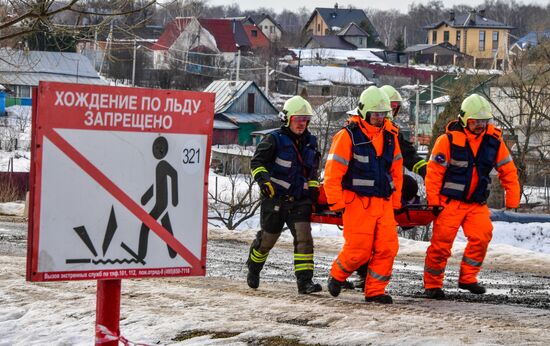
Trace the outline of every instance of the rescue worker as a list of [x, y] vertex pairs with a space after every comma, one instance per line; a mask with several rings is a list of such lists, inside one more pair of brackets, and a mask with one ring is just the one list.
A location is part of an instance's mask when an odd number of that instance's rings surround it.
[[343, 247], [332, 266], [328, 282], [328, 290], [332, 296], [338, 296], [347, 278], [362, 265], [368, 262], [368, 269], [364, 293], [366, 301], [388, 304], [393, 302], [392, 297], [386, 294], [385, 289], [391, 277], [393, 262], [398, 250], [398, 240], [393, 210], [401, 208], [401, 192], [403, 175], [402, 158], [398, 140], [398, 127], [386, 118], [391, 110], [390, 101], [386, 94], [374, 85], [361, 93], [356, 115], [351, 118], [349, 124], [334, 136], [326, 164], [324, 187], [330, 209], [334, 211], [343, 213], [344, 236], [345, 242]]
[[[398, 135], [398, 140], [403, 158], [403, 165], [408, 169], [424, 178], [426, 174], [426, 167], [427, 163], [418, 153], [414, 145], [404, 137], [401, 131]], [[388, 115], [388, 119], [394, 121], [397, 117], [400, 111], [402, 104], [402, 97], [396, 89], [390, 85], [383, 85], [380, 89], [385, 92], [388, 97], [389, 98], [392, 110]], [[346, 287], [351, 287], [352, 285], [356, 288], [363, 290], [367, 273], [368, 265], [366, 263], [356, 270], [359, 277], [353, 284], [347, 283]], [[416, 189], [415, 195], [405, 199], [407, 201], [415, 197], [418, 190], [418, 186], [415, 180], [406, 178], [403, 182], [403, 189], [408, 191]], [[409, 196], [410, 192], [406, 195]]]
[[498, 177], [506, 192], [506, 208], [517, 208], [520, 201], [520, 190], [516, 168], [509, 152], [502, 139], [502, 130], [492, 125], [489, 121], [493, 118], [489, 101], [476, 94], [472, 94], [463, 100], [458, 120], [452, 121], [447, 125], [446, 133], [440, 136], [435, 143], [431, 154], [425, 179], [428, 203], [445, 206], [434, 222], [431, 244], [427, 250], [424, 272], [424, 280], [425, 296], [434, 299], [445, 299], [445, 294], [442, 288], [445, 269], [458, 228], [462, 226], [463, 231], [468, 240], [461, 263], [458, 286], [475, 294], [484, 294], [487, 290], [478, 283], [477, 275], [481, 268], [492, 234], [492, 226], [489, 209], [486, 203], [489, 194], [490, 172], [494, 167], [498, 173]]
[[286, 222], [294, 238], [294, 268], [299, 293], [308, 294], [321, 291], [322, 285], [312, 282], [314, 267], [314, 248], [310, 222], [313, 201], [317, 199], [319, 193], [318, 170], [320, 155], [317, 149], [317, 140], [307, 129], [312, 113], [312, 107], [302, 96], [294, 96], [285, 102], [281, 117], [283, 124], [281, 128], [267, 135], [258, 146], [251, 161], [252, 175], [259, 186], [263, 197], [261, 204], [261, 228], [251, 246], [247, 263], [248, 269], [247, 282], [250, 288], [259, 288], [260, 273], [271, 250], [279, 237]]

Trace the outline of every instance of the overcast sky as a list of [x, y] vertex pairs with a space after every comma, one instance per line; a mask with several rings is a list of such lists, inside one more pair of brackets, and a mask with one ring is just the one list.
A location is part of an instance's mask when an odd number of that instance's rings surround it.
[[[256, 9], [260, 7], [272, 8], [276, 13], [280, 13], [284, 9], [295, 10], [301, 7], [305, 7], [312, 10], [316, 7], [333, 7], [336, 1], [340, 8], [344, 8], [351, 4], [357, 8], [367, 7], [385, 10], [396, 9], [403, 13], [406, 13], [409, 5], [414, 2], [418, 3], [426, 1], [402, 0], [395, 0], [391, 1], [385, 0], [371, 0], [367, 1], [349, 0], [315, 0], [311, 1], [289, 0], [241, 0], [237, 2], [242, 10], [252, 9]], [[444, 0], [445, 7], [452, 7], [453, 5], [462, 4], [473, 6], [478, 6], [484, 2], [480, 0]], [[208, 5], [226, 5], [237, 1], [227, 0], [207, 0]], [[546, 4], [548, 0], [537, 0], [521, 1], [518, 2], [540, 4], [538, 5]]]

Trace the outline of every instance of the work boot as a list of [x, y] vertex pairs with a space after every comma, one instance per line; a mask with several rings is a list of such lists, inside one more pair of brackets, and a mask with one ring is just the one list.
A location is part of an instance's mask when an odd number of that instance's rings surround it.
[[391, 296], [386, 294], [381, 294], [383, 295], [378, 295], [370, 297], [365, 297], [365, 301], [368, 302], [372, 302], [382, 304], [392, 304], [393, 302], [393, 300]]
[[250, 288], [257, 289], [259, 286], [260, 281], [260, 277], [259, 272], [255, 272], [249, 269], [247, 276], [247, 283]]
[[425, 294], [426, 298], [438, 300], [442, 300], [445, 299], [445, 295], [444, 291], [440, 288], [433, 288], [429, 289], [425, 289]]
[[322, 287], [321, 285], [310, 280], [306, 282], [298, 282], [298, 292], [301, 294], [309, 294], [322, 291]]
[[329, 276], [327, 284], [327, 287], [329, 292], [333, 297], [337, 297], [340, 294], [342, 286], [343, 286], [344, 282], [339, 281], [335, 279], [331, 276]]
[[482, 294], [486, 293], [486, 291], [485, 287], [481, 286], [476, 282], [477, 283], [472, 283], [468, 284], [462, 283], [459, 282], [458, 286], [460, 289], [464, 289], [470, 291], [471, 293], [478, 294]]
[[312, 280], [313, 276], [313, 270], [302, 270], [295, 273], [297, 280], [298, 292], [301, 294], [308, 294], [318, 292], [320, 292], [322, 289], [321, 285], [313, 282]]

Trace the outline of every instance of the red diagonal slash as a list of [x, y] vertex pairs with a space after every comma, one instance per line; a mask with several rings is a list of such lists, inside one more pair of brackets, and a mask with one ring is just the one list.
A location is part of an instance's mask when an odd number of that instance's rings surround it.
[[68, 157], [93, 179], [98, 183], [109, 193], [123, 205], [140, 220], [159, 236], [163, 241], [180, 255], [185, 260], [189, 263], [192, 268], [200, 268], [201, 262], [189, 250], [140, 206], [122, 190], [117, 186], [104, 174], [53, 129], [49, 129], [45, 131], [45, 136]]

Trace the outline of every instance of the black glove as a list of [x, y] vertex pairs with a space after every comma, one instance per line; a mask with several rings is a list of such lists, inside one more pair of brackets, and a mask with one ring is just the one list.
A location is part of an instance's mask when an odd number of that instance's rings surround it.
[[422, 167], [418, 169], [418, 175], [419, 175], [423, 178], [427, 177], [426, 176], [426, 169], [427, 165], [426, 165], [422, 166]]
[[312, 200], [313, 204], [316, 204], [319, 197], [320, 192], [318, 187], [309, 187], [309, 191], [311, 200]]
[[264, 181], [259, 184], [260, 186], [260, 190], [263, 196], [267, 198], [273, 198], [275, 195], [275, 191], [273, 186], [270, 181]]

